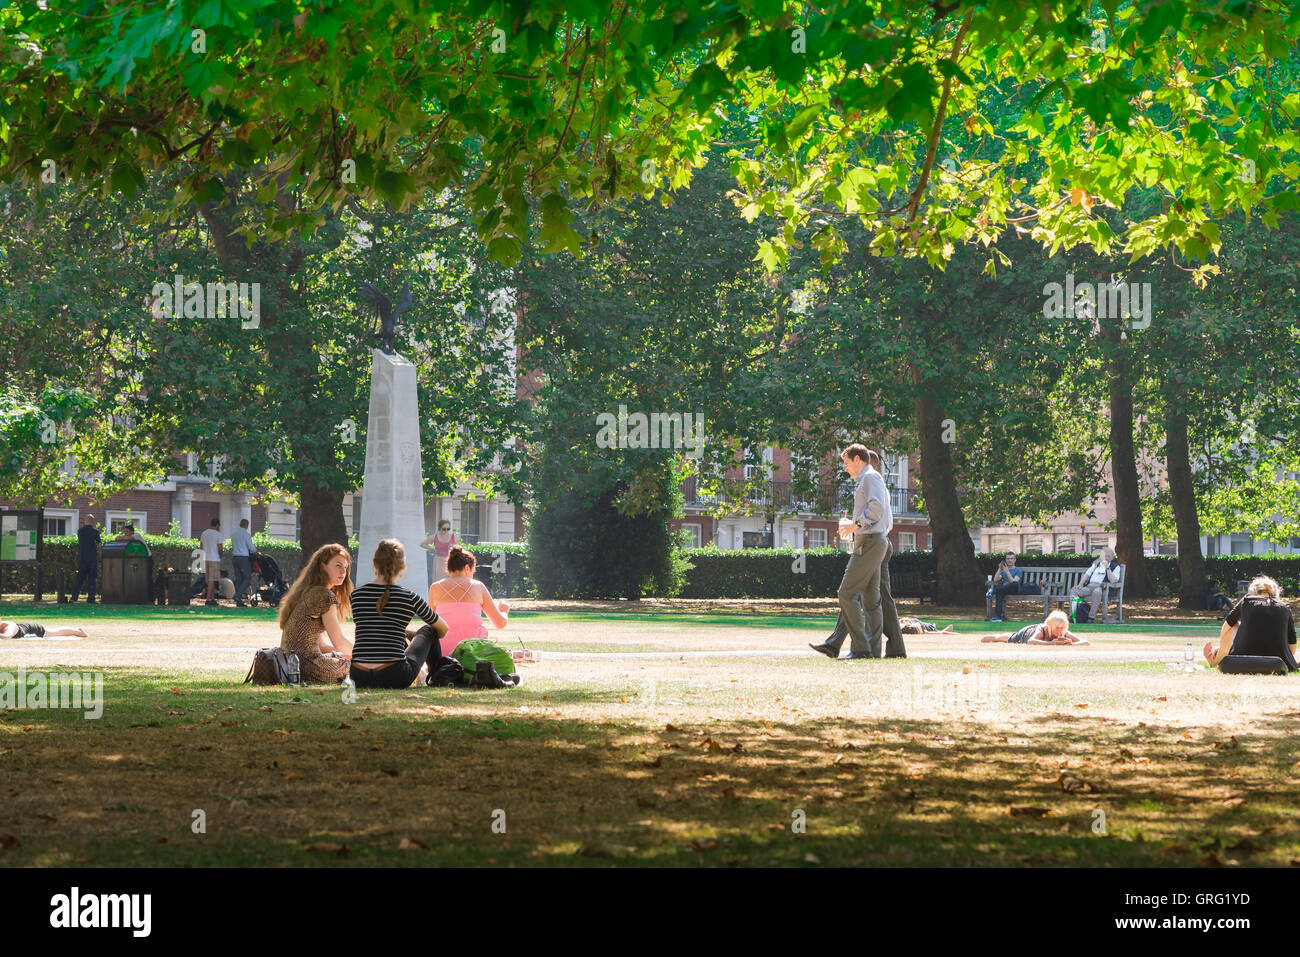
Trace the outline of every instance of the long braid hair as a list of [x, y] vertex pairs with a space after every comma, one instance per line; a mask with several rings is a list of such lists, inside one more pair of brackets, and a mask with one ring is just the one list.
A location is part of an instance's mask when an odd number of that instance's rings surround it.
[[395, 538], [385, 538], [378, 543], [373, 560], [379, 579], [385, 583], [385, 592], [376, 605], [376, 612], [381, 615], [389, 599], [392, 585], [405, 574], [406, 568], [405, 550], [400, 540]]

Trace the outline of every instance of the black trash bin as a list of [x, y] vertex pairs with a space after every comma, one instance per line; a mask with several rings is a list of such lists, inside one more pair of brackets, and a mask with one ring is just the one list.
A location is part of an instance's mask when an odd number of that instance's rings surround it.
[[137, 604], [149, 604], [152, 600], [153, 560], [144, 544], [138, 541], [111, 541], [104, 544], [102, 551], [102, 565], [101, 600], [106, 603]]
[[167, 585], [167, 605], [189, 605], [191, 600], [191, 584], [190, 575], [185, 572], [174, 572], [166, 575]]

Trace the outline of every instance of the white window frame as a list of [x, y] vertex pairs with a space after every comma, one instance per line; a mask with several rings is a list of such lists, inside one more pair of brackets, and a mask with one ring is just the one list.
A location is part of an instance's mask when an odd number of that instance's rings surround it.
[[702, 543], [702, 523], [683, 523], [681, 527], [682, 531], [689, 533], [693, 532], [694, 536], [694, 544], [687, 543], [686, 547], [700, 547]]
[[[43, 512], [43, 520], [54, 519], [66, 519], [67, 529], [64, 534], [67, 535], [75, 535], [78, 529], [79, 513], [75, 510], [46, 508]], [[44, 528], [41, 529], [44, 537]]]
[[[827, 529], [823, 528], [808, 528], [808, 548], [823, 548], [827, 546]], [[820, 541], [816, 540], [820, 537]]]
[[887, 487], [892, 490], [907, 489], [907, 478], [908, 458], [904, 455], [887, 451], [881, 451], [881, 473]]
[[107, 510], [105, 514], [105, 528], [109, 535], [117, 535], [122, 530], [113, 528], [113, 522], [119, 520], [124, 524], [128, 523], [132, 524], [137, 532], [145, 535], [147, 526], [147, 512], [131, 510]]
[[916, 550], [917, 546], [915, 532], [900, 531], [898, 536], [899, 540], [899, 551]]

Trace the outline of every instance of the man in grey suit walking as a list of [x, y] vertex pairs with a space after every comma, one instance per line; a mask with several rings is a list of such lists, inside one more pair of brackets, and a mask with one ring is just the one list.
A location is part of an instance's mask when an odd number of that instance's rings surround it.
[[840, 520], [840, 538], [852, 538], [854, 545], [838, 593], [841, 612], [834, 632], [824, 643], [809, 646], [828, 657], [838, 658], [845, 635], [851, 636], [849, 660], [881, 657], [881, 633], [888, 638], [886, 657], [907, 657], [895, 605], [890, 590], [888, 562], [893, 550], [887, 536], [892, 526], [892, 512], [887, 488], [879, 471], [880, 456], [860, 444], [852, 444], [842, 454], [843, 467], [855, 480], [853, 517]]

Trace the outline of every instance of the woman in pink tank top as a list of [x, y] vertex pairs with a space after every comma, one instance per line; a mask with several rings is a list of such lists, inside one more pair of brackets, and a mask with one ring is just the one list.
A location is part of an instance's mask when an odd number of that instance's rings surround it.
[[496, 628], [504, 628], [508, 621], [509, 605], [504, 601], [494, 602], [487, 586], [473, 578], [476, 560], [472, 553], [455, 546], [450, 549], [447, 560], [447, 577], [435, 582], [430, 586], [428, 604], [446, 621], [449, 630], [441, 640], [442, 654], [447, 657], [459, 642], [466, 639], [488, 637], [482, 619], [485, 612]]
[[433, 548], [437, 557], [433, 571], [436, 575], [445, 573], [447, 560], [451, 549], [459, 544], [455, 535], [451, 530], [451, 525], [448, 520], [444, 519], [438, 523], [438, 531], [426, 537], [421, 543], [421, 547], [425, 549]]

